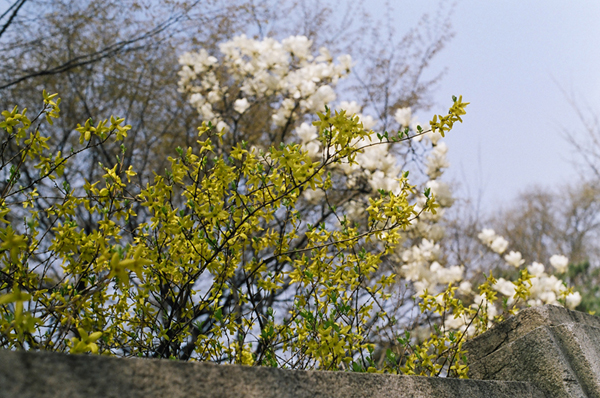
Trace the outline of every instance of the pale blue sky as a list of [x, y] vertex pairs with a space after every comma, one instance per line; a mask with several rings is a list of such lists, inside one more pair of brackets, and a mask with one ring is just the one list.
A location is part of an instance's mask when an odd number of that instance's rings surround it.
[[[559, 87], [574, 94], [600, 113], [600, 1], [541, 0], [537, 1], [511, 0], [494, 1], [458, 0], [452, 20], [456, 36], [434, 61], [431, 71], [438, 72], [447, 66], [448, 71], [435, 95], [438, 105], [434, 110], [440, 113], [446, 109], [452, 95], [462, 95], [470, 104], [464, 124], [456, 127], [447, 138], [451, 167], [445, 176], [466, 182], [472, 196], [480, 189], [484, 190], [481, 199], [483, 209], [490, 210], [508, 201], [530, 185], [554, 186], [579, 176], [571, 161], [574, 157], [573, 149], [563, 137], [566, 128], [575, 133], [582, 130], [580, 122]], [[416, 20], [422, 13], [435, 10], [439, 2], [432, 0], [394, 1], [398, 21]], [[383, 1], [369, 1], [374, 13], [383, 12]], [[467, 189], [458, 192], [467, 196]]]

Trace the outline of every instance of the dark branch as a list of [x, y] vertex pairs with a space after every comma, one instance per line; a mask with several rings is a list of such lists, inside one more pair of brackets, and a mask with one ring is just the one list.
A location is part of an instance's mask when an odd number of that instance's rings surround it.
[[[197, 0], [185, 10], [177, 15], [171, 17], [158, 25], [151, 30], [141, 35], [131, 39], [118, 42], [106, 47], [99, 51], [89, 54], [77, 56], [62, 64], [52, 68], [33, 72], [6, 83], [0, 85], [0, 90], [10, 87], [29, 79], [42, 76], [54, 75], [63, 73], [78, 67], [94, 63], [106, 58], [112, 57], [123, 52], [134, 51], [144, 47], [138, 47], [130, 48], [132, 44], [149, 39], [161, 33], [180, 20], [194, 7], [201, 1]], [[21, 0], [23, 3], [27, 0]]]
[[11, 10], [11, 9], [15, 8], [10, 16], [8, 20], [2, 27], [0, 30], [0, 37], [4, 34], [7, 29], [11, 24], [21, 8], [27, 0], [19, 0], [12, 5], [11, 5], [5, 13], [0, 16], [0, 20], [4, 18]]

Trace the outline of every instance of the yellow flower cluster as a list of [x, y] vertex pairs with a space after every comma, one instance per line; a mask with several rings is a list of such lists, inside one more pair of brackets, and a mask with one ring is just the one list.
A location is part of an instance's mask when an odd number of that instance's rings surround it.
[[[0, 170], [7, 177], [0, 199], [0, 251], [0, 347], [126, 356], [157, 357], [295, 368], [344, 369], [432, 375], [443, 370], [464, 377], [466, 366], [461, 362], [463, 335], [442, 330], [423, 345], [414, 348], [408, 335], [397, 340], [406, 347], [404, 358], [389, 350], [385, 364], [375, 364], [373, 335], [379, 318], [394, 322], [386, 313], [384, 302], [390, 298], [396, 275], [378, 270], [382, 259], [400, 243], [400, 235], [421, 213], [436, 212], [435, 196], [427, 189], [426, 201], [417, 211], [410, 200], [415, 190], [406, 173], [398, 180], [399, 192], [381, 191], [378, 197], [370, 198], [368, 226], [360, 228], [336, 212], [338, 223], [307, 220], [297, 208], [302, 193], [309, 189], [327, 192], [333, 186], [330, 165], [353, 164], [362, 149], [352, 144], [370, 135], [358, 118], [327, 109], [315, 123], [324, 152], [322, 159], [314, 161], [300, 145], [280, 145], [265, 152], [249, 148], [243, 140], [227, 153], [217, 151], [214, 143], [226, 133], [205, 122], [198, 130], [197, 147], [177, 148], [177, 156], [169, 158], [170, 169], [144, 184], [135, 181], [136, 173], [119, 155], [111, 166], [101, 166], [104, 173], [97, 181], [64, 179], [78, 155], [107, 143], [123, 143], [131, 126], [123, 126], [124, 119], [112, 117], [94, 124], [91, 119], [78, 126], [79, 144], [74, 143], [68, 155], [53, 153], [46, 138], [18, 108], [2, 113], [1, 127], [5, 132]], [[476, 317], [482, 310], [463, 307], [450, 286], [440, 300], [424, 294], [422, 310], [443, 313], [452, 307], [454, 316]], [[44, 93], [44, 108], [34, 120], [44, 115], [49, 123], [59, 116], [60, 99]], [[464, 111], [465, 103], [458, 99], [437, 129], [446, 132]], [[399, 134], [391, 139], [367, 145], [383, 145], [408, 139]], [[38, 177], [25, 179], [21, 174], [38, 168]]]

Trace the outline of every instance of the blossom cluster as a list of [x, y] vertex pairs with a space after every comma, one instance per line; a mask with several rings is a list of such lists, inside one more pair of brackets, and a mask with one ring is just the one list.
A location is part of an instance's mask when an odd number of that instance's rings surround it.
[[[419, 296], [426, 290], [434, 292], [437, 285], [445, 285], [462, 281], [464, 276], [464, 266], [457, 266], [443, 267], [438, 261], [441, 255], [440, 246], [432, 241], [425, 239], [418, 245], [415, 245], [403, 251], [401, 258], [404, 263], [400, 268], [405, 279], [413, 282], [416, 291], [416, 295]], [[461, 285], [460, 289], [466, 293], [470, 293], [471, 290], [470, 283], [465, 281]]]
[[[533, 262], [525, 268], [532, 277], [530, 280], [531, 286], [530, 292], [531, 294], [527, 304], [531, 306], [537, 306], [547, 304], [561, 305], [559, 298], [566, 292], [567, 288], [563, 282], [555, 276], [546, 272], [546, 267], [541, 263], [537, 262]], [[484, 229], [478, 236], [482, 243], [499, 255], [504, 254], [508, 246], [508, 241], [501, 236], [497, 235], [493, 229]], [[515, 284], [511, 281], [499, 278], [493, 288], [503, 295], [507, 297], [508, 305], [511, 305], [514, 300], [515, 290]], [[556, 254], [550, 257], [550, 262], [556, 273], [561, 274], [567, 271], [568, 263], [568, 258], [563, 255]], [[517, 269], [521, 268], [525, 263], [521, 253], [517, 251], [511, 251], [503, 257], [506, 264]], [[574, 292], [566, 294], [564, 303], [568, 308], [573, 309], [579, 305], [582, 298], [579, 292]]]
[[[190, 95], [189, 100], [205, 121], [209, 121], [220, 130], [229, 131], [243, 115], [258, 103], [267, 100], [271, 106], [268, 117], [275, 126], [284, 126], [308, 113], [323, 111], [325, 104], [335, 101], [336, 95], [334, 88], [339, 79], [348, 75], [353, 61], [349, 55], [338, 56], [336, 64], [328, 50], [323, 46], [316, 57], [312, 55], [312, 43], [306, 36], [292, 36], [280, 42], [272, 38], [268, 38], [258, 41], [242, 35], [220, 45], [220, 59], [210, 54], [204, 48], [197, 52], [187, 52], [180, 57], [179, 62], [183, 67], [180, 71], [179, 90]], [[233, 117], [228, 117], [233, 109]], [[225, 75], [229, 79], [221, 79]]]

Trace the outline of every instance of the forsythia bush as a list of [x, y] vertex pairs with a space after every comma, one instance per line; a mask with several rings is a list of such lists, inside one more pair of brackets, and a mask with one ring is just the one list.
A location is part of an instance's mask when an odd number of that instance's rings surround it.
[[[332, 186], [331, 166], [344, 163], [353, 165], [364, 147], [410, 140], [408, 130], [381, 137], [379, 142], [364, 141], [373, 133], [364, 129], [358, 118], [327, 109], [315, 123], [325, 156], [316, 162], [297, 144], [273, 146], [264, 152], [239, 143], [226, 154], [216, 154], [214, 144], [225, 134], [206, 122], [199, 129], [198, 147], [177, 150], [177, 157], [170, 158], [171, 168], [143, 187], [131, 181], [137, 174], [118, 157], [97, 182], [71, 176], [72, 186], [64, 179], [70, 165], [92, 148], [125, 139], [128, 129], [118, 117], [78, 126], [79, 143], [63, 153], [49, 151], [51, 137], [40, 134], [43, 115], [49, 124], [60, 115], [59, 99], [44, 92], [44, 109], [30, 121], [25, 110], [2, 111], [1, 172], [4, 178], [0, 200], [0, 345], [4, 348], [183, 359], [298, 368], [377, 370], [371, 356], [375, 348], [371, 338], [378, 319], [386, 316], [383, 303], [389, 299], [395, 274], [376, 274], [382, 257], [394, 251], [402, 232], [422, 213], [436, 211], [435, 197], [426, 189], [424, 205], [417, 211], [409, 199], [415, 192], [405, 173], [398, 181], [398, 193], [381, 190], [378, 197], [370, 199], [368, 228], [361, 231], [341, 214], [336, 225], [325, 223], [306, 225], [295, 205], [306, 189], [329, 191]], [[420, 347], [407, 336], [396, 336], [405, 347], [404, 356], [388, 350], [386, 364], [378, 369], [396, 372], [433, 374], [442, 370], [465, 376], [460, 349], [462, 334], [442, 331]], [[437, 116], [431, 124], [443, 134], [464, 114], [466, 103], [456, 98], [447, 116]], [[465, 308], [451, 296], [451, 285], [443, 300], [460, 311], [476, 316], [481, 309]], [[283, 224], [283, 233], [263, 230], [273, 219]], [[439, 301], [426, 296], [422, 307], [439, 310]], [[82, 229], [77, 221], [82, 214], [92, 222]], [[290, 250], [291, 241], [303, 241], [303, 249]], [[288, 293], [283, 297], [271, 294], [282, 289]]]

